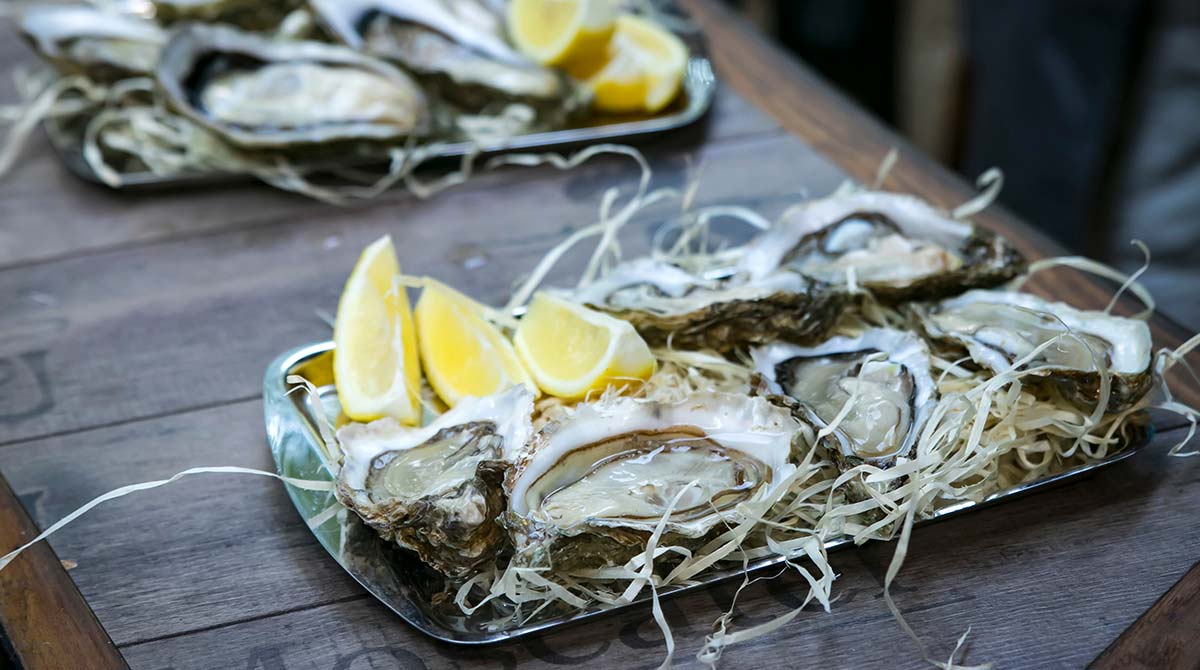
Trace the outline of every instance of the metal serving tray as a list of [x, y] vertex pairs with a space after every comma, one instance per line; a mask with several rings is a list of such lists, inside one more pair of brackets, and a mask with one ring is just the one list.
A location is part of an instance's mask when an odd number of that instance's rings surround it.
[[[705, 57], [700, 35], [684, 36], [693, 54], [685, 71], [682, 95], [664, 111], [653, 115], [591, 116], [572, 127], [517, 136], [500, 143], [479, 147], [483, 155], [512, 151], [540, 149], [561, 149], [612, 140], [627, 141], [684, 127], [701, 119], [711, 106], [716, 87], [716, 78], [710, 61]], [[79, 119], [51, 119], [46, 122], [49, 139], [56, 152], [71, 172], [88, 182], [103, 183], [84, 158], [82, 149], [83, 133]], [[146, 171], [124, 172], [125, 188], [149, 188], [204, 183], [242, 178], [246, 175], [195, 172], [191, 174], [165, 176]], [[472, 151], [473, 147], [468, 141], [445, 145], [432, 160], [460, 158]], [[337, 165], [337, 157], [325, 157], [319, 166], [309, 166], [322, 170], [338, 167], [363, 167], [361, 158], [349, 161], [354, 165]]]
[[[545, 610], [530, 622], [505, 628], [489, 627], [487, 623], [504, 617], [506, 612], [499, 608], [465, 616], [451, 605], [449, 609], [434, 605], [432, 596], [440, 591], [441, 579], [413, 556], [380, 539], [353, 514], [344, 510], [312, 530], [321, 545], [364, 587], [416, 629], [438, 640], [465, 645], [480, 645], [508, 640], [647, 603], [649, 595], [622, 606], [598, 605], [585, 611]], [[267, 369], [264, 382], [265, 418], [268, 438], [279, 474], [293, 478], [327, 480], [331, 475], [322, 466], [317, 418], [322, 413], [331, 421], [341, 412], [332, 380], [332, 341], [298, 347], [281, 355]], [[919, 521], [919, 525], [997, 503], [1079, 477], [1132, 456], [1149, 441], [1153, 431], [1149, 426], [1145, 438], [1104, 460], [994, 494], [979, 503], [964, 501], [939, 510], [932, 518]], [[758, 571], [782, 564], [782, 556], [753, 560], [744, 571], [741, 567], [708, 573], [698, 583], [659, 590], [661, 598], [741, 577], [745, 572]], [[308, 491], [287, 484], [288, 494], [304, 519], [312, 519], [335, 504], [333, 493]], [[319, 401], [287, 381], [290, 375], [302, 376], [318, 388]], [[826, 542], [827, 551], [853, 544], [844, 538]]]

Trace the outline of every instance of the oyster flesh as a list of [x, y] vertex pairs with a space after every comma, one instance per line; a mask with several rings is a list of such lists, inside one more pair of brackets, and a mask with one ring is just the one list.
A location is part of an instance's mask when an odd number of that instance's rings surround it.
[[338, 46], [312, 42], [274, 40], [226, 27], [192, 25], [177, 31], [164, 49], [155, 76], [171, 107], [239, 147], [253, 149], [295, 149], [333, 143], [362, 143], [392, 141], [425, 133], [429, 113], [423, 93], [407, 75], [391, 65]]
[[497, 100], [523, 102], [536, 107], [563, 102], [569, 92], [565, 79], [554, 71], [531, 62], [507, 44], [500, 15], [478, 0], [310, 0], [310, 4], [320, 21], [339, 39], [354, 49], [394, 61], [417, 75], [442, 98], [472, 110], [478, 110]]
[[715, 279], [706, 279], [671, 263], [648, 258], [639, 258], [619, 265], [585, 288], [567, 293], [565, 297], [631, 322], [647, 342], [655, 346], [669, 344], [683, 348], [709, 348], [725, 353], [739, 346], [784, 340], [808, 343], [823, 338], [839, 316], [845, 303], [845, 295], [821, 282], [785, 269], [753, 278], [744, 274]]
[[807, 201], [787, 210], [777, 225], [751, 241], [745, 248], [737, 269], [758, 276], [785, 267], [837, 286], [848, 286], [851, 281], [871, 292], [880, 302], [891, 303], [913, 299], [933, 299], [954, 295], [966, 289], [995, 286], [1023, 272], [1026, 266], [1022, 255], [1003, 238], [968, 222], [957, 220], [914, 196], [885, 192], [863, 191]]
[[623, 563], [646, 547], [646, 543], [663, 517], [667, 516], [660, 544], [697, 544], [728, 523], [737, 523], [744, 506], [769, 506], [796, 468], [791, 461], [792, 444], [802, 425], [787, 411], [763, 399], [744, 395], [704, 393], [672, 405], [644, 399], [623, 398], [579, 406], [571, 415], [545, 425], [535, 436], [528, 454], [517, 462], [504, 481], [510, 507], [501, 518], [512, 534], [518, 561], [533, 565], [551, 565], [555, 570]]
[[1048, 342], [1055, 341], [1023, 365], [1057, 386], [1067, 398], [1079, 405], [1094, 407], [1099, 400], [1102, 368], [1109, 372], [1110, 394], [1106, 411], [1112, 413], [1124, 411], [1143, 398], [1152, 384], [1151, 366], [1152, 342], [1149, 328], [1144, 321], [1110, 315], [1103, 312], [1079, 310], [1061, 302], [1050, 302], [1031, 294], [998, 290], [975, 290], [940, 303], [922, 312], [924, 328], [930, 337], [955, 344], [965, 349], [975, 363], [993, 372], [1004, 371]]
[[[923, 340], [912, 332], [882, 328], [865, 330], [860, 335], [834, 337], [817, 346], [807, 348], [781, 342], [751, 351], [756, 370], [765, 378], [771, 391], [798, 401], [803, 416], [819, 428], [836, 425], [824, 443], [830, 455], [842, 472], [863, 464], [884, 468], [894, 465], [899, 458], [909, 458], [914, 454], [918, 439], [937, 399], [936, 387], [930, 371], [930, 353]], [[851, 492], [857, 499], [865, 499], [864, 482], [852, 482]]]
[[467, 398], [423, 428], [407, 428], [388, 418], [365, 424], [351, 424], [338, 430], [337, 439], [344, 455], [336, 490], [339, 501], [352, 510], [383, 537], [417, 553], [424, 562], [449, 577], [460, 577], [494, 556], [504, 543], [504, 533], [495, 518], [504, 511], [502, 482], [507, 464], [518, 457], [527, 445], [532, 430], [533, 394], [522, 385], [481, 399]]
[[133, 16], [106, 12], [93, 7], [81, 5], [47, 5], [28, 8], [20, 17], [20, 31], [40, 55], [62, 72], [84, 74], [94, 79], [106, 81], [148, 74], [153, 71], [161, 49], [167, 40], [167, 33], [153, 23]]

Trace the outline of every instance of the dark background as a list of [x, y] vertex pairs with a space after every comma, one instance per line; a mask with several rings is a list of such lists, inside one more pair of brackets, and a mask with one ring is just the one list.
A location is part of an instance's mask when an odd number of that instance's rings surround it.
[[1129, 242], [1138, 238], [1151, 249], [1152, 265], [1145, 282], [1159, 300], [1161, 311], [1200, 329], [1200, 0], [727, 0], [853, 98], [910, 138], [916, 145], [970, 178], [995, 165], [1006, 174], [1001, 202], [1075, 252], [1090, 255], [1130, 272], [1142, 265], [1142, 253]]

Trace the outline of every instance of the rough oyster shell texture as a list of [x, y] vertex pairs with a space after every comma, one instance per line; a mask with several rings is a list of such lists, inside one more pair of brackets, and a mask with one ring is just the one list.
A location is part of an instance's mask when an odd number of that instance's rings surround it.
[[156, 71], [156, 79], [169, 105], [187, 117], [217, 133], [233, 145], [248, 149], [301, 150], [317, 145], [378, 143], [424, 134], [429, 124], [429, 110], [423, 93], [408, 75], [391, 65], [340, 46], [313, 42], [274, 40], [228, 27], [196, 24], [178, 30], [164, 48]]
[[492, 559], [507, 541], [502, 528], [494, 521], [505, 509], [502, 482], [506, 468], [523, 450], [531, 433], [532, 392], [519, 386], [483, 399], [466, 399], [423, 428], [407, 428], [390, 419], [343, 427], [336, 435], [344, 455], [336, 490], [338, 498], [383, 537], [417, 553], [424, 562], [449, 577], [465, 576], [480, 564]]
[[1110, 372], [1110, 396], [1106, 411], [1112, 413], [1124, 411], [1141, 401], [1152, 386], [1152, 341], [1146, 322], [1094, 311], [1080, 310], [1064, 303], [1048, 301], [1032, 294], [998, 290], [973, 290], [920, 311], [923, 326], [930, 337], [965, 349], [975, 363], [995, 373], [1009, 369], [1013, 363], [1055, 337], [1059, 340], [1024, 367], [1037, 367], [1035, 381], [1040, 378], [1058, 387], [1065, 396], [1080, 406], [1094, 408], [1099, 401], [1101, 378], [1097, 362]]
[[549, 424], [536, 434], [530, 452], [516, 463], [504, 482], [510, 508], [500, 519], [511, 532], [519, 562], [558, 570], [620, 564], [645, 549], [648, 539], [669, 511], [660, 544], [698, 545], [711, 533], [737, 521], [742, 510], [769, 503], [796, 469], [790, 458], [800, 425], [789, 412], [761, 398], [712, 392], [672, 404], [627, 398], [580, 406], [566, 419]]
[[[757, 371], [765, 380], [770, 391], [794, 400], [804, 418], [822, 429], [836, 422], [835, 428], [824, 440], [824, 445], [839, 469], [844, 472], [863, 464], [884, 468], [892, 467], [901, 458], [910, 458], [915, 452], [919, 438], [938, 396], [930, 368], [930, 352], [918, 334], [906, 331], [879, 328], [867, 330], [856, 336], [837, 336], [811, 348], [782, 343], [754, 349], [751, 353]], [[850, 491], [851, 497], [860, 500], [869, 498], [865, 481], [852, 481]]]
[[869, 291], [883, 303], [946, 297], [969, 289], [995, 286], [1023, 272], [1027, 266], [1021, 254], [1003, 238], [968, 222], [956, 220], [923, 200], [909, 195], [872, 191], [863, 191], [802, 202], [786, 211], [777, 225], [748, 243], [738, 264], [738, 270], [757, 277], [786, 267], [837, 286], [846, 286], [851, 272], [857, 285]]
[[739, 347], [781, 340], [812, 343], [826, 336], [846, 305], [846, 296], [821, 282], [789, 271], [778, 272], [755, 279], [739, 276], [707, 280], [669, 263], [643, 258], [619, 265], [585, 289], [567, 294], [570, 298], [631, 322], [651, 346], [669, 345], [681, 348], [707, 348], [727, 353]]

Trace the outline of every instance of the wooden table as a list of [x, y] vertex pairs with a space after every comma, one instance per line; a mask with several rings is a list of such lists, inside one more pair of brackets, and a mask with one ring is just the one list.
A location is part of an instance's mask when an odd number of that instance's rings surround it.
[[[39, 138], [14, 174], [0, 182], [0, 469], [38, 526], [45, 527], [93, 496], [128, 483], [160, 478], [197, 464], [273, 468], [263, 434], [260, 383], [265, 364], [283, 348], [330, 337], [318, 311], [330, 312], [359, 249], [383, 233], [392, 233], [405, 271], [439, 277], [484, 300], [498, 301], [534, 260], [572, 228], [592, 220], [603, 189], [614, 183], [632, 185], [637, 173], [627, 160], [600, 160], [565, 174], [551, 169], [508, 169], [481, 175], [454, 191], [423, 202], [398, 191], [362, 207], [339, 209], [249, 184], [173, 192], [118, 195], [67, 175]], [[477, 650], [432, 642], [413, 631], [355, 584], [315, 542], [276, 481], [210, 474], [113, 502], [97, 510], [0, 574], [0, 619], [24, 668], [109, 667], [200, 669], [656, 667], [664, 653], [659, 631], [644, 609], [528, 640]], [[900, 607], [936, 659], [948, 657], [956, 639], [971, 626], [965, 659], [1019, 668], [1098, 666], [1194, 667], [1197, 662], [1197, 573], [1130, 629], [1200, 558], [1200, 467], [1166, 456], [1166, 445], [1181, 438], [1180, 422], [1168, 420], [1149, 451], [1083, 482], [918, 530], [894, 592]], [[964, 183], [915, 151], [713, 2], [688, 2], [705, 27], [723, 85], [707, 123], [645, 144], [660, 184], [681, 184], [702, 165], [701, 203], [740, 202], [772, 214], [806, 194], [824, 194], [848, 177], [869, 181], [888, 148], [897, 146], [903, 157], [885, 184], [952, 207], [971, 193]], [[726, 652], [724, 667], [925, 667], [882, 603], [881, 584], [893, 545], [876, 544], [834, 555], [839, 598], [831, 615], [812, 610], [781, 630]], [[720, 586], [663, 603], [685, 668], [734, 590]], [[759, 623], [796, 605], [803, 585], [789, 575], [748, 589], [739, 604], [741, 624]], [[1089, 306], [1102, 306], [1111, 290], [1069, 272], [1042, 275], [1034, 287]], [[979, 219], [1010, 237], [1031, 257], [1059, 252], [1054, 245], [997, 208]], [[0, 554], [21, 537], [19, 507], [0, 504]], [[1154, 333], [1160, 346], [1178, 342], [1182, 331], [1157, 318]], [[23, 46], [0, 39], [0, 63], [25, 62]], [[67, 578], [53, 556], [74, 567]], [[646, 226], [632, 234], [644, 245]]]

